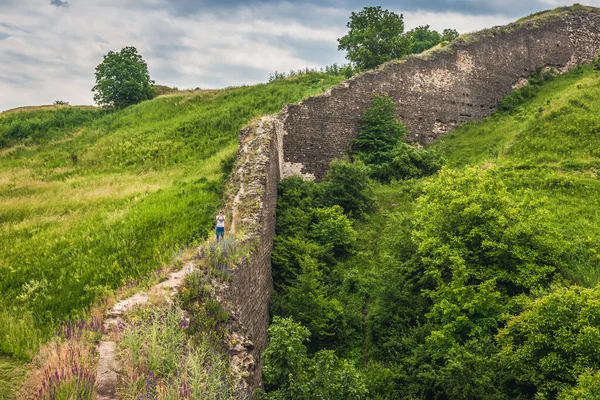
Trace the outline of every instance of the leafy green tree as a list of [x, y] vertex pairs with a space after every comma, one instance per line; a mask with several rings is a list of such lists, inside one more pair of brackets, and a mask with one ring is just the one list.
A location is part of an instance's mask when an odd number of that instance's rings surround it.
[[425, 267], [425, 280], [437, 287], [444, 287], [457, 278], [474, 285], [493, 280], [502, 292], [512, 296], [528, 292], [549, 283], [557, 268], [562, 265], [561, 258], [566, 244], [552, 228], [548, 211], [541, 206], [543, 200], [536, 199], [530, 193], [524, 193], [521, 200], [517, 201], [510, 195], [506, 187], [494, 169], [483, 170], [471, 168], [464, 171], [442, 170], [436, 179], [425, 183], [423, 195], [419, 198], [415, 215], [413, 236], [418, 246], [417, 255]]
[[346, 360], [343, 360], [336, 356], [334, 352], [330, 350], [322, 350], [315, 354], [312, 360], [313, 364], [312, 369], [312, 378], [310, 384], [312, 391], [313, 399], [317, 400], [348, 399], [353, 400], [366, 399], [367, 392], [365, 379], [362, 373]]
[[352, 163], [346, 160], [334, 160], [331, 163], [328, 171], [324, 179], [323, 190], [322, 196], [324, 205], [329, 206], [339, 205], [343, 208], [344, 212], [352, 217], [361, 218], [374, 207], [373, 195], [369, 175], [369, 169], [361, 162], [356, 162]]
[[409, 40], [410, 44], [410, 53], [415, 54], [420, 53], [437, 45], [442, 41], [442, 35], [438, 32], [434, 30], [431, 30], [429, 24], [424, 26], [420, 26], [406, 33], [406, 35]]
[[264, 352], [265, 365], [264, 372], [268, 400], [285, 400], [289, 399], [302, 400], [355, 400], [366, 399], [367, 391], [364, 377], [352, 364], [340, 359], [331, 351], [326, 350], [316, 353], [313, 358], [309, 358], [304, 344], [310, 335], [310, 331], [290, 318], [275, 317], [273, 322], [269, 328], [270, 339], [268, 348]]
[[506, 327], [498, 333], [498, 341], [501, 346], [500, 357], [514, 384], [520, 389], [520, 394], [542, 399], [556, 398], [559, 393], [564, 392], [563, 398], [594, 398], [592, 397], [577, 397], [579, 393], [598, 386], [597, 380], [594, 384], [590, 371], [598, 371], [600, 367], [600, 288], [588, 289], [574, 286], [569, 288], [559, 288], [552, 293], [531, 302], [524, 312], [509, 319]]
[[559, 400], [597, 400], [600, 396], [600, 370], [593, 371], [589, 370], [578, 377], [576, 386], [572, 388], [560, 392], [557, 398]]
[[402, 140], [407, 133], [403, 123], [396, 118], [396, 106], [394, 100], [388, 96], [375, 95], [371, 106], [365, 110], [361, 118], [361, 130], [358, 138], [354, 139], [352, 145], [352, 154], [354, 158], [363, 161], [370, 169], [370, 176], [378, 181], [386, 183], [393, 179], [402, 179], [417, 178], [435, 173], [441, 166], [441, 159], [437, 154], [429, 150], [419, 149], [406, 143]]
[[319, 208], [314, 210], [314, 214], [315, 222], [312, 226], [309, 235], [316, 242], [325, 247], [325, 251], [332, 252], [337, 259], [342, 258], [350, 254], [357, 239], [357, 234], [347, 216], [343, 214], [344, 210], [340, 206], [336, 205], [328, 208]]
[[450, 42], [456, 40], [459, 36], [459, 32], [454, 29], [444, 29], [442, 33], [442, 42]]
[[290, 318], [283, 318], [275, 316], [272, 323], [268, 328], [270, 338], [268, 347], [263, 354], [265, 362], [264, 369], [264, 376], [267, 390], [277, 391], [284, 395], [287, 392], [298, 394], [298, 392], [304, 392], [302, 398], [307, 395], [308, 390], [303, 384], [308, 378], [307, 376], [309, 361], [304, 343], [310, 337], [310, 331]]
[[320, 349], [336, 345], [345, 329], [343, 317], [343, 307], [337, 299], [327, 294], [330, 292], [324, 274], [325, 267], [315, 259], [309, 256], [299, 261], [300, 268], [293, 282], [278, 292], [272, 302], [272, 310], [275, 315], [286, 317], [291, 317], [305, 326], [311, 331], [310, 349], [314, 352]]
[[442, 34], [430, 29], [429, 25], [421, 26], [404, 34], [404, 21], [403, 16], [378, 7], [366, 7], [361, 11], [357, 13], [352, 12], [347, 26], [349, 29], [348, 34], [338, 39], [338, 50], [347, 50], [346, 58], [353, 63], [360, 69], [372, 69], [388, 61], [401, 58], [406, 55], [420, 53], [442, 42], [450, 42], [458, 37], [458, 32], [453, 29], [445, 29]]
[[398, 141], [406, 135], [406, 129], [401, 121], [398, 120], [396, 114], [396, 106], [393, 98], [387, 96], [375, 95], [370, 106], [365, 111], [361, 117], [361, 128], [360, 135], [352, 142], [354, 154], [362, 154], [364, 159], [368, 160], [367, 164], [374, 164], [383, 161], [381, 158], [382, 154], [388, 153], [394, 148]]
[[409, 50], [409, 42], [404, 35], [404, 25], [403, 16], [378, 7], [366, 7], [358, 13], [352, 12], [347, 26], [349, 30], [348, 34], [338, 39], [338, 49], [347, 51], [346, 58], [362, 69], [371, 69], [387, 61], [399, 58], [407, 54]]
[[546, 287], [552, 280], [561, 263], [561, 258], [565, 244], [551, 227], [549, 213], [540, 206], [540, 201], [525, 193], [520, 201], [515, 201], [494, 171], [471, 168], [464, 171], [442, 170], [436, 179], [425, 183], [423, 195], [419, 198], [414, 217], [413, 239], [417, 246], [414, 262], [420, 266], [422, 292], [431, 303], [427, 316], [429, 333], [420, 349], [417, 364], [429, 366], [429, 372], [422, 374], [429, 382], [425, 385], [436, 394], [453, 398], [497, 398], [498, 392], [496, 346], [491, 338], [505, 321], [508, 314], [519, 307], [518, 299], [534, 290]]
[[112, 109], [120, 109], [153, 98], [153, 86], [154, 82], [150, 78], [147, 65], [135, 47], [125, 47], [119, 53], [111, 51], [104, 56], [103, 62], [98, 65], [95, 72], [96, 84], [92, 90], [95, 94], [94, 101], [105, 108]]

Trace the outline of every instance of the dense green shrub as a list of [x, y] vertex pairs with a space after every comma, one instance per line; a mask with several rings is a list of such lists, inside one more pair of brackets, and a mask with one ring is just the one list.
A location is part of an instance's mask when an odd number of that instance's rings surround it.
[[360, 162], [356, 162], [352, 163], [346, 160], [334, 160], [330, 165], [322, 186], [322, 203], [327, 206], [332, 206], [337, 205], [342, 207], [345, 213], [356, 218], [362, 218], [367, 213], [372, 210], [374, 205], [372, 197], [372, 191], [368, 168]]
[[265, 386], [268, 391], [267, 399], [278, 400], [296, 399], [301, 400], [317, 399], [322, 400], [353, 400], [366, 399], [367, 391], [364, 376], [348, 361], [339, 359], [332, 351], [323, 350], [310, 357], [304, 344], [310, 335], [310, 331], [290, 318], [275, 317], [273, 322], [269, 328], [270, 339], [268, 348], [264, 352], [265, 364], [264, 368]]
[[600, 71], [600, 52], [598, 56], [595, 60], [594, 60], [592, 64], [594, 69], [597, 71]]
[[547, 70], [543, 68], [539, 68], [535, 72], [529, 79], [528, 84], [520, 88], [516, 89], [500, 100], [498, 106], [498, 110], [504, 112], [513, 112], [521, 105], [528, 100], [533, 98], [539, 91], [540, 85], [553, 79], [556, 74], [556, 70]]
[[361, 130], [359, 136], [352, 143], [352, 158], [363, 161], [370, 169], [370, 176], [380, 182], [387, 183], [394, 179], [398, 180], [423, 177], [435, 173], [441, 166], [442, 162], [438, 154], [430, 150], [419, 149], [404, 142], [403, 140], [407, 133], [406, 128], [396, 117], [396, 106], [392, 97], [375, 95], [370, 107], [366, 109], [361, 118]]
[[532, 301], [522, 313], [509, 319], [506, 327], [499, 332], [498, 339], [501, 349], [500, 356], [511, 382], [521, 394], [535, 393], [536, 398], [554, 398], [563, 391], [575, 397], [577, 389], [573, 390], [579, 378], [580, 390], [590, 386], [589, 372], [600, 370], [600, 288], [586, 289], [579, 287], [560, 288], [548, 295]]

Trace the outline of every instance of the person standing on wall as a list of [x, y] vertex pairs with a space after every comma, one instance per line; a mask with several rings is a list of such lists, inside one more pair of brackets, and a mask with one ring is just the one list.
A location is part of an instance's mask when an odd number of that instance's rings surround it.
[[217, 244], [219, 241], [220, 237], [223, 241], [224, 239], [225, 225], [225, 221], [226, 219], [223, 210], [220, 210], [218, 215], [216, 217], [216, 238]]

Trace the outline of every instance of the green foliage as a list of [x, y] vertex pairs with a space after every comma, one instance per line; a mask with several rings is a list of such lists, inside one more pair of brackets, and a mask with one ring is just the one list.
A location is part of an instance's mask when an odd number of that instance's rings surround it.
[[354, 158], [363, 161], [370, 169], [370, 177], [387, 184], [393, 179], [399, 180], [417, 178], [433, 174], [440, 168], [442, 163], [438, 154], [432, 151], [424, 149], [419, 149], [407, 144], [402, 140], [407, 132], [402, 122], [396, 119], [396, 108], [394, 100], [390, 97], [375, 95], [371, 106], [365, 110], [361, 118], [361, 129], [359, 137], [352, 141], [352, 154]]
[[361, 218], [368, 212], [373, 209], [373, 203], [371, 191], [371, 182], [369, 178], [369, 170], [362, 162], [356, 162], [352, 163], [346, 160], [335, 160], [330, 163], [329, 169], [324, 179], [323, 188], [323, 204], [329, 206], [338, 205], [342, 207], [345, 213], [356, 218]]
[[592, 64], [595, 71], [600, 71], [600, 52], [598, 56], [595, 60], [594, 60]]
[[302, 389], [299, 384], [307, 380], [307, 373], [309, 360], [307, 354], [307, 350], [304, 344], [310, 335], [310, 331], [290, 318], [283, 318], [275, 316], [272, 323], [269, 327], [269, 334], [270, 338], [268, 347], [263, 354], [265, 362], [264, 371], [264, 376], [267, 390], [277, 389], [294, 391]]
[[339, 205], [335, 205], [329, 208], [318, 208], [314, 210], [314, 217], [316, 220], [311, 227], [309, 233], [309, 237], [323, 247], [325, 252], [332, 252], [336, 258], [343, 258], [351, 253], [353, 246], [357, 239], [357, 234], [353, 227], [351, 222], [345, 214], [344, 216], [344, 211]]
[[359, 72], [358, 68], [351, 64], [344, 64], [340, 65], [336, 63], [322, 68], [311, 68], [307, 67], [303, 69], [291, 70], [288, 72], [282, 72], [276, 71], [269, 76], [269, 82], [276, 82], [274, 81], [305, 75], [309, 75], [313, 77], [341, 76], [347, 79]]
[[514, 90], [502, 99], [500, 101], [498, 105], [498, 110], [502, 112], [514, 112], [520, 105], [536, 96], [539, 91], [540, 85], [547, 81], [552, 80], [556, 74], [556, 72], [552, 70], [547, 70], [540, 68], [528, 79], [528, 84], [520, 88]]
[[236, 382], [232, 377], [227, 360], [212, 342], [201, 336], [193, 338], [185, 331], [185, 325], [182, 321], [183, 312], [176, 304], [167, 308], [149, 307], [138, 310], [126, 318], [118, 347], [123, 372], [120, 376], [119, 398], [130, 399], [146, 398], [159, 400], [178, 399], [239, 399], [244, 397], [237, 387]]
[[369, 108], [367, 108], [361, 117], [361, 128], [360, 135], [352, 143], [354, 153], [374, 158], [369, 158], [370, 164], [374, 164], [380, 161], [377, 157], [390, 152], [395, 146], [406, 134], [406, 129], [402, 123], [396, 116], [396, 106], [393, 98], [386, 96], [375, 95]]
[[311, 332], [300, 324], [296, 323], [290, 318], [275, 317], [269, 329], [270, 340], [269, 345], [264, 354], [265, 363], [264, 372], [266, 387], [268, 391], [267, 399], [279, 400], [288, 399], [318, 399], [322, 400], [363, 399], [367, 398], [367, 391], [364, 376], [348, 361], [339, 359], [332, 351], [323, 350], [315, 354], [313, 358], [308, 357], [304, 343], [308, 338]]
[[351, 182], [355, 183], [368, 180], [363, 166], [352, 164], [345, 161], [335, 161], [324, 183], [306, 182], [299, 178], [290, 178], [280, 182], [277, 209], [276, 235], [272, 257], [272, 267], [276, 293], [273, 299], [271, 310], [277, 316], [292, 317], [312, 331], [309, 349], [313, 352], [320, 348], [333, 346], [348, 334], [349, 327], [345, 321], [345, 310], [332, 287], [332, 281], [338, 278], [338, 264], [352, 255], [358, 237], [351, 221], [337, 201], [341, 199], [355, 216], [359, 210], [364, 210], [364, 204], [372, 204], [368, 187], [352, 187]]
[[443, 30], [442, 35], [442, 41], [445, 42], [450, 42], [456, 40], [459, 36], [459, 34], [457, 30], [453, 29], [448, 29], [448, 28]]
[[600, 289], [586, 289], [579, 287], [557, 289], [548, 295], [535, 300], [520, 314], [509, 319], [506, 327], [498, 335], [498, 340], [501, 347], [500, 355], [511, 379], [519, 392], [525, 394], [533, 392], [537, 398], [555, 398], [563, 390], [575, 395], [578, 391], [572, 389], [581, 375], [580, 388], [587, 386], [590, 378], [585, 376], [590, 370], [597, 371], [600, 367], [600, 304]]
[[549, 212], [542, 207], [541, 202], [526, 194], [520, 202], [516, 202], [511, 198], [505, 185], [492, 170], [469, 169], [463, 172], [444, 169], [437, 178], [425, 184], [424, 195], [419, 198], [415, 216], [413, 236], [418, 246], [417, 253], [425, 268], [425, 279], [437, 287], [459, 281], [463, 283], [498, 285], [506, 294], [513, 295], [528, 292], [548, 283], [559, 266], [565, 243], [551, 226]]
[[338, 50], [347, 50], [346, 58], [362, 70], [371, 69], [391, 60], [398, 59], [409, 54], [418, 54], [443, 42], [448, 43], [458, 37], [458, 31], [451, 29], [445, 29], [442, 34], [434, 30], [430, 30], [429, 25], [420, 26], [404, 34], [404, 17], [388, 10], [384, 10], [379, 6], [364, 7], [359, 13], [352, 12], [347, 27], [349, 29], [348, 34], [338, 39]]
[[95, 76], [96, 80], [96, 85], [91, 89], [95, 92], [94, 101], [99, 105], [108, 109], [121, 109], [145, 100], [150, 100], [153, 96], [153, 86], [154, 82], [150, 78], [147, 65], [135, 47], [125, 47], [118, 53], [111, 51], [105, 55], [102, 62], [96, 68]]
[[332, 346], [343, 336], [344, 329], [343, 310], [342, 304], [336, 298], [329, 295], [327, 280], [324, 271], [325, 267], [309, 255], [299, 261], [299, 268], [292, 283], [279, 291], [272, 301], [272, 312], [276, 315], [284, 317], [292, 317], [300, 323], [306, 326], [312, 334], [309, 348], [314, 351]]
[[338, 39], [338, 50], [347, 50], [346, 58], [357, 65], [361, 69], [371, 69], [387, 61], [399, 58], [408, 53], [410, 44], [404, 35], [404, 25], [403, 16], [378, 7], [366, 7], [358, 13], [352, 12], [347, 26], [349, 30], [348, 34]]
[[[319, 354], [324, 348], [352, 361], [365, 376], [370, 399], [432, 398], [523, 399], [530, 398], [594, 398], [598, 376], [595, 309], [598, 289], [560, 288], [573, 282], [594, 288], [600, 280], [600, 230], [598, 170], [600, 166], [599, 140], [600, 86], [592, 65], [584, 67], [548, 80], [541, 73], [531, 79], [536, 95], [521, 101], [509, 112], [498, 112], [486, 120], [461, 126], [434, 145], [434, 151], [442, 154], [449, 165], [438, 174], [424, 179], [394, 180], [389, 185], [371, 184], [376, 210], [352, 222], [358, 238], [347, 255], [334, 255], [312, 237], [315, 210], [334, 204], [324, 201], [325, 185], [298, 180], [282, 182], [278, 206], [277, 235], [273, 257], [277, 298], [293, 287], [293, 294], [278, 302], [283, 313], [288, 300], [294, 309], [289, 314], [321, 330], [323, 336], [311, 337], [307, 354]], [[332, 312], [337, 304], [341, 306], [339, 315]], [[319, 324], [310, 320], [312, 309]]]
[[422, 52], [439, 44], [442, 40], [442, 35], [438, 32], [434, 30], [430, 30], [429, 24], [424, 26], [420, 26], [408, 32], [407, 32], [406, 36], [409, 40], [410, 44], [410, 54], [417, 54]]
[[600, 371], [593, 372], [591, 370], [584, 373], [578, 377], [576, 386], [567, 390], [561, 391], [557, 397], [558, 400], [595, 400], [600, 392]]

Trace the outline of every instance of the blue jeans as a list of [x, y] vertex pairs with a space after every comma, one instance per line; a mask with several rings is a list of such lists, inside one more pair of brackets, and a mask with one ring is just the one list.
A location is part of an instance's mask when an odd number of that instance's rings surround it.
[[218, 242], [218, 240], [220, 236], [223, 240], [224, 236], [225, 228], [223, 227], [217, 227], [216, 230], [216, 238]]

